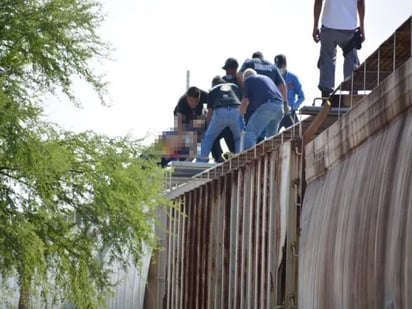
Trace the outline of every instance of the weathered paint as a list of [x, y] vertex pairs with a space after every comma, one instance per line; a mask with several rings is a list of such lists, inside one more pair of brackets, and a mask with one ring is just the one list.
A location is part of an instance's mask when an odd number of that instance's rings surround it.
[[299, 254], [299, 307], [320, 309], [327, 308], [412, 308], [412, 136], [412, 57], [393, 74], [386, 79], [375, 91], [306, 147], [306, 161], [308, 165], [306, 176], [308, 183], [306, 189], [303, 207], [301, 244]]
[[[280, 139], [277, 143], [269, 142], [273, 147], [263, 146], [265, 151], [248, 159], [248, 164], [239, 166], [175, 198], [176, 205], [180, 207], [181, 213], [172, 210], [168, 222], [169, 235], [167, 242], [167, 252], [168, 258], [166, 292], [166, 308], [266, 308], [283, 303], [285, 287], [279, 287], [277, 282], [285, 280], [278, 272], [286, 257], [284, 252], [289, 203], [297, 198], [288, 196], [295, 186], [291, 181], [299, 178], [299, 169], [293, 168], [294, 175], [290, 175], [291, 167], [299, 167], [300, 155], [296, 150], [301, 148], [299, 140], [280, 143]], [[290, 285], [294, 291], [290, 293], [296, 296], [297, 290], [296, 277], [295, 283]]]
[[[165, 300], [165, 308], [298, 308], [401, 308], [411, 308], [412, 243], [410, 236], [412, 231], [411, 190], [411, 96], [411, 17], [353, 74], [352, 79], [342, 83], [340, 90], [364, 91], [355, 101], [350, 94], [349, 111], [330, 113], [315, 131], [316, 138], [304, 148], [305, 156], [301, 156], [301, 138], [313, 119], [311, 116], [280, 135], [268, 140], [220, 165], [212, 167], [199, 174], [188, 183], [168, 193], [169, 198], [176, 201], [183, 213], [173, 212], [167, 221], [169, 231], [175, 232], [167, 236], [167, 266]], [[303, 220], [300, 222], [301, 204], [303, 199]]]

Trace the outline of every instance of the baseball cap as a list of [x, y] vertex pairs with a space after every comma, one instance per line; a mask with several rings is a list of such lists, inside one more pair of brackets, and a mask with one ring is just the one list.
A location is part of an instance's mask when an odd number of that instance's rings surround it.
[[231, 57], [229, 58], [225, 61], [224, 67], [223, 65], [222, 69], [226, 70], [227, 69], [236, 68], [238, 67], [238, 63], [236, 59]]
[[276, 65], [278, 68], [284, 66], [282, 65], [286, 65], [286, 59], [285, 55], [281, 54], [275, 56], [274, 61]]

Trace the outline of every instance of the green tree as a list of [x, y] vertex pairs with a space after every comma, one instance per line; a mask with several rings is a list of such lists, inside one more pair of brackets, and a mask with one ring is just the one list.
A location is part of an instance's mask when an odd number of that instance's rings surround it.
[[30, 308], [31, 301], [36, 297], [45, 305], [69, 302], [79, 308], [100, 308], [111, 288], [109, 277], [113, 262], [127, 267], [131, 261], [138, 266], [146, 245], [155, 246], [153, 226], [156, 222], [156, 207], [170, 205], [162, 194], [163, 182], [163, 173], [154, 160], [142, 159], [141, 155], [144, 150], [139, 142], [129, 137], [110, 138], [90, 132], [77, 134], [65, 131], [52, 124], [42, 121], [42, 111], [41, 105], [44, 95], [59, 89], [75, 102], [72, 81], [73, 76], [83, 78], [93, 87], [104, 104], [106, 87], [102, 77], [94, 74], [91, 62], [108, 56], [109, 46], [100, 40], [96, 32], [102, 20], [101, 8], [98, 3], [85, 0], [2, 0], [0, 6], [0, 274], [3, 285], [7, 285], [7, 278], [17, 278], [20, 294], [19, 308]]

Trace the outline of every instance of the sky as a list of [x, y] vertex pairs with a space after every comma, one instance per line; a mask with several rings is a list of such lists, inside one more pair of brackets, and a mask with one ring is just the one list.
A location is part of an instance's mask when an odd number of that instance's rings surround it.
[[[106, 18], [99, 30], [103, 39], [111, 44], [114, 49], [112, 60], [95, 69], [104, 71], [110, 84], [108, 89], [112, 103], [110, 107], [102, 106], [97, 97], [87, 85], [77, 83], [75, 90], [82, 103], [82, 108], [76, 107], [65, 98], [49, 99], [45, 108], [47, 118], [68, 130], [78, 132], [90, 130], [113, 137], [128, 135], [134, 138], [145, 138], [143, 144], [150, 144], [160, 133], [173, 127], [173, 110], [180, 96], [184, 94], [187, 86], [196, 86], [206, 90], [210, 88], [212, 77], [226, 73], [221, 68], [228, 57], [235, 57], [240, 65], [256, 51], [261, 51], [267, 60], [273, 61], [275, 54], [286, 54], [289, 71], [297, 75], [302, 85], [306, 99], [303, 104], [310, 105], [320, 94], [317, 88], [319, 72], [316, 66], [321, 46], [312, 40], [313, 16], [313, 0], [257, 0], [251, 1], [235, 0], [100, 0]], [[412, 13], [412, 0], [366, 0], [365, 27], [365, 41], [358, 52], [361, 63], [383, 43]], [[336, 72], [336, 87], [343, 79], [342, 52], [338, 49]]]

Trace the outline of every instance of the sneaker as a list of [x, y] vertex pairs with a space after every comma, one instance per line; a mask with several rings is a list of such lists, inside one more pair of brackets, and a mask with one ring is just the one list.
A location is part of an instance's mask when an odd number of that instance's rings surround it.
[[322, 90], [321, 92], [322, 100], [323, 98], [322, 103], [322, 107], [330, 97], [332, 95], [333, 91], [327, 90]]
[[231, 152], [226, 152], [222, 154], [222, 157], [223, 161], [230, 160], [228, 159], [232, 158], [235, 154]]

